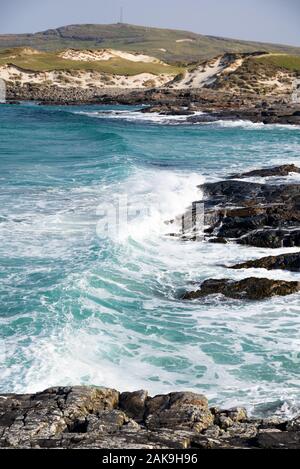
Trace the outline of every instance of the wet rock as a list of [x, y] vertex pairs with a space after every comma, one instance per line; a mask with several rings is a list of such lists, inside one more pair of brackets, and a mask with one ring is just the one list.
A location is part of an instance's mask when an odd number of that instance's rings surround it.
[[281, 280], [274, 280], [263, 278], [250, 277], [239, 281], [235, 281], [228, 279], [218, 279], [216, 280], [210, 279], [203, 282], [198, 290], [185, 293], [182, 298], [184, 300], [193, 300], [203, 298], [212, 295], [221, 294], [229, 298], [238, 299], [260, 300], [278, 295], [283, 296], [295, 293], [300, 290], [300, 282], [292, 282]]
[[300, 229], [285, 230], [281, 229], [262, 229], [260, 230], [255, 230], [237, 240], [237, 243], [242, 244], [258, 247], [267, 248], [271, 248], [296, 247], [300, 247]]
[[287, 176], [291, 173], [300, 173], [300, 168], [293, 164], [287, 164], [285, 165], [277, 166], [269, 168], [266, 168], [254, 170], [248, 172], [236, 174], [231, 176], [230, 178], [237, 178], [258, 177], [262, 177], [283, 176]]
[[299, 206], [300, 194], [300, 184], [262, 184], [245, 181], [233, 180], [227, 180], [211, 183], [207, 183], [199, 187], [204, 193], [205, 198], [213, 202], [217, 205], [230, 209], [232, 204], [236, 205], [239, 204], [243, 207], [250, 207], [263, 208], [263, 204], [271, 207], [278, 203], [285, 204], [291, 203], [290, 204]]
[[214, 243], [232, 240], [238, 243], [260, 247], [275, 248], [299, 246], [300, 240], [299, 232], [300, 216], [300, 184], [282, 184], [276, 185], [252, 183], [247, 181], [227, 180], [213, 183], [209, 183], [199, 186], [203, 193], [205, 236], [209, 241]]
[[157, 113], [161, 115], [170, 116], [190, 116], [194, 114], [194, 111], [181, 106], [172, 106], [168, 105], [158, 106], [157, 105], [143, 109], [142, 110], [143, 113]]
[[227, 242], [226, 238], [222, 237], [218, 237], [214, 238], [210, 238], [209, 241], [210, 243], [219, 244], [228, 244], [228, 240]]
[[300, 272], [300, 252], [294, 253], [284, 254], [277, 256], [270, 256], [259, 259], [254, 260], [250, 260], [243, 263], [237, 264], [231, 267], [233, 269], [263, 268], [269, 270], [281, 269], [296, 272]]

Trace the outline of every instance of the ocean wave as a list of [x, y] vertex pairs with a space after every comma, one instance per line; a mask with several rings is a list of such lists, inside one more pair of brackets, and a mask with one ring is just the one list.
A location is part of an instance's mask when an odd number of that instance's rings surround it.
[[247, 130], [274, 130], [278, 129], [300, 131], [300, 126], [289, 124], [265, 124], [261, 122], [253, 122], [249, 120], [222, 120], [222, 119], [209, 122], [194, 122], [190, 120], [193, 117], [201, 116], [207, 114], [201, 111], [194, 112], [194, 115], [164, 115], [157, 112], [149, 113], [145, 113], [135, 110], [104, 110], [100, 111], [77, 111], [74, 113], [84, 115], [95, 118], [106, 119], [123, 120], [129, 122], [158, 124], [171, 125], [178, 125], [183, 124], [187, 125], [210, 126], [225, 128], [241, 128]]
[[[205, 133], [169, 128], [136, 131], [131, 125], [117, 126], [115, 138], [124, 140], [124, 146], [114, 146], [102, 138], [111, 130], [111, 120], [94, 126], [92, 119], [83, 119], [78, 126], [65, 129], [65, 122], [53, 120], [54, 107], [50, 119], [43, 123], [43, 131], [49, 127], [51, 131], [43, 137], [43, 145], [36, 141], [32, 159], [24, 151], [24, 130], [18, 135], [15, 119], [10, 123], [14, 138], [4, 130], [2, 136], [7, 145], [18, 143], [15, 160], [9, 162], [10, 169], [1, 198], [3, 208], [0, 236], [0, 255], [5, 267], [1, 275], [2, 331], [6, 337], [6, 365], [1, 372], [1, 391], [39, 391], [52, 385], [87, 384], [111, 386], [121, 390], [149, 389], [152, 394], [177, 390], [190, 390], [207, 394], [211, 402], [226, 407], [245, 404], [252, 413], [269, 412], [291, 416], [299, 403], [299, 295], [280, 297], [257, 303], [211, 298], [202, 302], [184, 302], [179, 299], [179, 291], [209, 278], [232, 278], [237, 280], [252, 275], [252, 271], [232, 270], [223, 266], [269, 255], [271, 250], [231, 244], [222, 245], [181, 241], [167, 235], [181, 229], [177, 219], [192, 202], [203, 198], [198, 186], [209, 179], [247, 170], [247, 166], [264, 165], [266, 160], [274, 162], [293, 160], [297, 165], [299, 136], [273, 131], [262, 136], [237, 130], [235, 138], [214, 131], [216, 124]], [[128, 223], [117, 232], [96, 234], [101, 209], [110, 207], [125, 194], [132, 210]], [[258, 269], [255, 276], [299, 281], [299, 273]], [[40, 156], [46, 157], [47, 165], [36, 164]], [[172, 170], [162, 168], [166, 162], [172, 163]], [[292, 249], [273, 250], [275, 255]], [[142, 114], [142, 123], [150, 116]], [[23, 117], [18, 124], [23, 130]], [[165, 121], [170, 116], [158, 116]], [[173, 218], [175, 223], [165, 224]]]
[[[157, 124], [172, 124], [174, 125], [182, 123], [186, 123], [189, 116], [183, 115], [163, 115], [159, 113], [144, 113], [140, 111], [124, 110], [105, 110], [101, 111], [79, 111], [75, 113], [80, 114], [95, 118], [104, 119], [117, 119], [124, 120], [130, 122], [134, 122], [141, 123], [141, 122]], [[205, 113], [199, 111], [194, 113], [193, 116], [202, 115]]]
[[288, 124], [265, 124], [261, 122], [253, 122], [249, 120], [223, 120], [221, 119], [216, 121], [210, 122], [202, 122], [198, 124], [203, 125], [215, 126], [225, 128], [240, 128], [246, 130], [275, 130], [279, 129], [286, 130], [295, 130], [300, 131], [300, 126]]

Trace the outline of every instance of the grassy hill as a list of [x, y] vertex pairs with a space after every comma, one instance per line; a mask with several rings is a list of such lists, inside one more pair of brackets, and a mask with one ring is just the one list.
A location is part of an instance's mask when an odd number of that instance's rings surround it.
[[60, 57], [59, 53], [50, 51], [50, 52], [39, 51], [32, 49], [17, 48], [15, 49], [7, 49], [0, 51], [0, 66], [10, 64], [27, 71], [40, 72], [58, 70], [62, 71], [69, 70], [95, 71], [112, 75], [120, 75], [131, 76], [143, 73], [151, 73], [155, 75], [166, 74], [175, 76], [182, 72], [184, 68], [177, 66], [157, 63], [135, 62], [121, 58], [114, 58], [104, 61], [84, 61], [70, 60]]
[[261, 57], [256, 59], [259, 63], [269, 65], [280, 68], [293, 71], [300, 71], [300, 56], [281, 54], [270, 54], [269, 56]]
[[137, 26], [125, 24], [99, 25], [94, 24], [72, 25], [33, 34], [0, 35], [0, 50], [15, 47], [31, 47], [43, 51], [53, 51], [66, 48], [89, 49], [111, 48], [131, 52], [140, 52], [157, 57], [164, 61], [174, 63], [179, 62], [184, 63], [195, 62], [228, 52], [249, 52], [260, 51], [286, 53], [300, 56], [300, 48], [281, 45], [242, 41], [211, 36], [206, 36], [184, 31]]

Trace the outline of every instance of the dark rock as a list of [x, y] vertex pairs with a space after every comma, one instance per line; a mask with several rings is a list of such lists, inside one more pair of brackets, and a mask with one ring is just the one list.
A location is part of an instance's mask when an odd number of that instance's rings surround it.
[[[266, 247], [273, 248], [299, 246], [300, 204], [300, 184], [262, 184], [236, 180], [226, 180], [213, 183], [208, 183], [198, 187], [203, 191], [204, 201], [193, 202], [193, 206], [200, 203], [204, 204], [204, 211], [205, 237], [212, 243], [224, 243], [230, 239], [242, 244], [247, 244], [259, 247]], [[183, 217], [188, 220], [191, 209]], [[193, 234], [196, 240], [198, 235], [193, 229]], [[191, 224], [190, 228], [191, 232], [193, 228]]]
[[210, 244], [211, 243], [218, 244], [227, 244], [228, 242], [225, 238], [221, 237], [216, 237], [218, 238], [213, 238], [209, 239]]
[[296, 247], [300, 247], [300, 229], [287, 230], [277, 229], [262, 229], [253, 231], [236, 241], [240, 244], [244, 244], [257, 247], [267, 248], [271, 248]]
[[264, 268], [268, 270], [279, 269], [292, 271], [296, 272], [300, 272], [300, 252], [295, 253], [284, 254], [277, 256], [270, 256], [255, 260], [251, 260], [240, 264], [235, 265], [230, 268], [234, 269], [259, 268]]
[[[0, 448], [25, 448], [106, 449], [184, 449], [189, 448], [208, 449], [292, 448], [299, 447], [299, 418], [279, 425], [278, 418], [263, 420], [249, 419], [244, 408], [236, 408], [227, 410], [209, 409], [207, 399], [202, 395], [189, 392], [176, 392], [151, 398], [146, 391], [120, 394], [112, 389], [79, 386], [79, 387], [52, 388], [37, 394], [18, 395], [12, 394], [0, 396]], [[137, 414], [138, 422], [129, 415]]]
[[263, 206], [263, 204], [271, 206], [277, 203], [288, 203], [299, 204], [300, 196], [300, 184], [281, 184], [277, 185], [253, 183], [252, 182], [235, 180], [228, 180], [218, 182], [205, 184], [198, 187], [204, 191], [205, 198], [214, 201], [215, 205], [231, 208], [229, 204], [240, 204], [244, 207], [255, 207], [259, 208]]
[[258, 434], [257, 440], [257, 444], [259, 448], [266, 449], [300, 449], [300, 433], [285, 432], [275, 431], [270, 431], [268, 432], [263, 432]]
[[279, 295], [283, 296], [295, 293], [300, 290], [300, 282], [291, 282], [280, 280], [272, 280], [264, 278], [257, 278], [251, 277], [239, 281], [235, 281], [227, 279], [207, 280], [201, 284], [200, 289], [195, 291], [187, 292], [183, 295], [182, 299], [189, 300], [199, 299], [211, 295], [221, 294], [227, 297], [235, 299], [239, 299], [260, 300], [274, 296]]
[[148, 397], [148, 392], [143, 390], [139, 390], [141, 391], [121, 393], [120, 398], [120, 408], [125, 410], [126, 414], [137, 421], [142, 421], [144, 418], [146, 401]]
[[287, 176], [291, 173], [300, 173], [300, 168], [293, 164], [285, 164], [287, 165], [283, 165], [270, 168], [266, 168], [250, 171], [249, 172], [232, 175], [231, 178], [239, 178], [256, 177], [260, 177], [283, 176]]

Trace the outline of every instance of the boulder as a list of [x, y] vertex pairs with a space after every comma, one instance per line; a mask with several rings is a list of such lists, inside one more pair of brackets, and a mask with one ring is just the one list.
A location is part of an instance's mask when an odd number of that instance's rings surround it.
[[271, 248], [296, 247], [300, 247], [300, 229], [295, 229], [290, 230], [278, 229], [264, 229], [254, 230], [238, 239], [236, 243], [243, 244], [258, 247], [267, 248]]
[[270, 256], [259, 259], [254, 260], [250, 260], [243, 263], [237, 264], [231, 267], [233, 269], [263, 268], [269, 270], [281, 269], [296, 272], [300, 272], [300, 252], [294, 253], [284, 254], [277, 256]]
[[144, 390], [133, 392], [125, 392], [120, 395], [120, 408], [125, 410], [126, 414], [137, 421], [143, 421], [145, 412], [145, 407], [148, 396], [148, 392]]
[[146, 419], [146, 424], [148, 428], [152, 429], [161, 427], [166, 428], [193, 430], [197, 432], [200, 432], [206, 429], [213, 424], [214, 418], [208, 407], [208, 401], [204, 396], [188, 392], [181, 392], [177, 393], [172, 393], [162, 396], [160, 395], [153, 398], [147, 402]]
[[[293, 164], [284, 164], [286, 165], [282, 165], [269, 168], [265, 168], [254, 170], [248, 172], [235, 174], [229, 177], [232, 178], [237, 178], [258, 177], [262, 177], [283, 176], [287, 176], [291, 173], [300, 173], [300, 168]], [[295, 113], [294, 113], [293, 115], [299, 115]]]
[[238, 299], [261, 300], [279, 295], [283, 296], [296, 293], [300, 290], [300, 282], [293, 282], [281, 280], [274, 280], [263, 278], [258, 278], [252, 277], [237, 281], [235, 281], [228, 279], [211, 279], [207, 280], [201, 284], [199, 289], [195, 291], [190, 291], [185, 293], [182, 298], [184, 300], [193, 300], [203, 298], [212, 295], [221, 294], [229, 298]]

